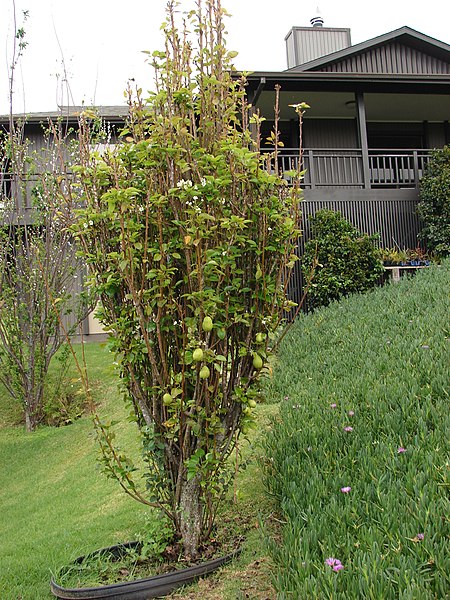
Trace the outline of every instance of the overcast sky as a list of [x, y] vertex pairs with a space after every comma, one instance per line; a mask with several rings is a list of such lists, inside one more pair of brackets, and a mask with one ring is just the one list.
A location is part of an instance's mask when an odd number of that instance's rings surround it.
[[[24, 26], [28, 44], [16, 76], [14, 112], [53, 111], [60, 104], [84, 104], [112, 105], [124, 103], [123, 91], [129, 78], [134, 78], [144, 90], [152, 87], [152, 72], [141, 51], [162, 49], [161, 25], [167, 0], [48, 0], [15, 0], [18, 26], [22, 23], [22, 10], [29, 10], [29, 16]], [[285, 37], [292, 26], [308, 26], [318, 7], [327, 27], [351, 27], [352, 44], [358, 43], [405, 25], [450, 44], [450, 3], [446, 0], [428, 0], [422, 3], [415, 0], [365, 0], [223, 0], [223, 5], [233, 16], [226, 20], [228, 49], [240, 52], [234, 66], [244, 70], [284, 70], [286, 66]], [[12, 0], [0, 0], [0, 114], [8, 113], [8, 65], [11, 59], [14, 32]], [[181, 0], [181, 9], [191, 9], [194, 4], [193, 0]], [[70, 99], [64, 82], [67, 78], [70, 89]]]

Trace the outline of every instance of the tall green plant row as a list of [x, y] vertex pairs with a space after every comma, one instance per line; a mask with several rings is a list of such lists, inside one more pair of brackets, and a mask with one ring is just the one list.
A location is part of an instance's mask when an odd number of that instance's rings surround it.
[[450, 424], [448, 413], [448, 294], [450, 270], [448, 261], [441, 266], [423, 270], [411, 279], [377, 289], [363, 296], [354, 296], [302, 317], [290, 331], [280, 349], [279, 366], [270, 383], [269, 395], [282, 400], [281, 413], [266, 441], [266, 481], [269, 490], [278, 500], [284, 523], [281, 538], [272, 541], [270, 548], [275, 565], [274, 578], [278, 598], [318, 598], [338, 600], [351, 598], [392, 599], [446, 598], [449, 590], [448, 519], [449, 514], [447, 453]]
[[420, 233], [420, 237], [427, 245], [428, 249], [434, 251], [440, 256], [446, 256], [450, 254], [450, 145], [433, 152], [420, 183], [420, 200], [418, 206], [418, 212], [424, 223], [424, 226]]
[[[265, 372], [270, 349], [284, 311], [290, 307], [285, 292], [298, 234], [298, 183], [289, 190], [282, 179], [265, 169], [253, 138], [258, 139], [259, 115], [250, 115], [244, 99], [245, 78], [232, 78], [232, 53], [227, 51], [223, 39], [223, 11], [219, 0], [208, 0], [186, 15], [186, 24], [178, 30], [174, 3], [169, 3], [165, 32], [165, 50], [148, 55], [155, 70], [156, 91], [145, 103], [139, 90], [130, 97], [130, 118], [118, 146], [102, 156], [89, 152], [88, 115], [80, 130], [84, 159], [77, 171], [86, 208], [80, 212], [74, 231], [91, 272], [90, 283], [102, 300], [98, 316], [111, 333], [126, 396], [130, 399], [143, 442], [144, 456], [148, 467], [144, 491], [132, 480], [133, 463], [113, 452], [110, 438], [102, 441], [105, 468], [135, 498], [160, 508], [171, 518], [186, 555], [195, 556], [204, 540], [212, 531], [217, 504], [227, 485], [226, 461], [237, 444], [239, 434], [251, 428], [261, 374]], [[250, 121], [255, 129], [254, 138], [250, 134]]]

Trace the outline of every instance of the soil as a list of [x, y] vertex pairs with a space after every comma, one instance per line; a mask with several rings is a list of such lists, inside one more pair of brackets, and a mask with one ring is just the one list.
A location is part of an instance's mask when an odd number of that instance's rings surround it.
[[267, 557], [263, 557], [253, 561], [245, 567], [241, 569], [235, 569], [228, 567], [226, 573], [222, 572], [218, 575], [212, 575], [207, 578], [201, 579], [197, 583], [192, 590], [183, 592], [176, 592], [167, 597], [169, 600], [217, 600], [220, 598], [232, 597], [226, 594], [226, 588], [232, 580], [239, 585], [239, 596], [233, 595], [233, 598], [238, 597], [243, 600], [276, 600], [276, 594], [269, 581], [270, 573], [270, 564]]

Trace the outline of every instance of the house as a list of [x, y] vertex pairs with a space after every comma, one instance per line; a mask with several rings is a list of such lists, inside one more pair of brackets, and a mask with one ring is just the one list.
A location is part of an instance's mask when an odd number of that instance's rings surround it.
[[[350, 29], [324, 27], [320, 16], [311, 20], [312, 27], [293, 27], [286, 37], [287, 70], [279, 72], [254, 72], [248, 76], [247, 96], [249, 101], [268, 120], [263, 123], [262, 138], [268, 136], [273, 124], [270, 120], [275, 102], [275, 85], [280, 84], [280, 134], [284, 146], [279, 156], [278, 168], [285, 172], [297, 166], [299, 153], [299, 130], [295, 111], [290, 105], [303, 101], [310, 105], [304, 121], [302, 136], [305, 198], [304, 209], [306, 215], [322, 206], [339, 210], [365, 232], [380, 232], [382, 246], [416, 247], [420, 224], [415, 212], [418, 195], [418, 183], [428, 159], [430, 149], [442, 147], [450, 142], [450, 45], [427, 36], [406, 26], [362, 43], [351, 46]], [[42, 139], [42, 123], [46, 124], [49, 118], [62, 118], [71, 126], [76, 126], [81, 107], [72, 107], [53, 113], [35, 113], [27, 118], [27, 133], [38, 146]], [[99, 114], [114, 129], [125, 121], [127, 107], [98, 107]], [[0, 117], [0, 126], [7, 126], [8, 116]]]
[[[280, 84], [280, 138], [284, 145], [279, 152], [277, 169], [285, 173], [298, 166], [300, 141], [297, 115], [291, 105], [304, 101], [309, 104], [302, 131], [302, 166], [306, 171], [304, 182], [303, 222], [304, 240], [309, 236], [308, 217], [322, 207], [337, 210], [363, 232], [380, 234], [380, 244], [385, 247], [416, 248], [420, 224], [416, 211], [419, 181], [433, 148], [441, 148], [450, 142], [450, 46], [406, 26], [362, 43], [351, 46], [350, 29], [324, 27], [321, 18], [312, 19], [311, 27], [293, 27], [286, 37], [287, 70], [279, 72], [254, 72], [248, 76], [247, 95], [249, 103], [266, 117], [262, 131], [263, 140], [270, 134], [273, 124], [270, 120], [275, 102], [275, 86]], [[82, 106], [54, 112], [28, 115], [26, 126], [27, 135], [37, 147], [43, 142], [42, 127], [51, 119], [61, 119], [70, 127], [76, 127]], [[113, 135], [126, 119], [127, 107], [98, 107], [98, 113], [111, 128]], [[301, 274], [298, 268], [293, 278], [292, 297], [300, 298]], [[8, 175], [4, 170], [0, 186], [6, 195], [10, 194]], [[31, 210], [27, 196], [15, 210]], [[9, 119], [0, 116], [0, 126], [7, 128]], [[92, 332], [94, 325], [87, 324], [86, 333]]]
[[[27, 141], [29, 154], [42, 152], [44, 157], [48, 142], [46, 133], [50, 123], [59, 124], [62, 135], [75, 138], [79, 122], [80, 115], [87, 107], [79, 106], [72, 106], [68, 107], [60, 107], [57, 111], [43, 112], [36, 112], [25, 115], [12, 115], [15, 124], [23, 124], [23, 135]], [[14, 210], [18, 218], [28, 222], [32, 211], [32, 191], [39, 177], [38, 174], [23, 173], [19, 176], [12, 173], [6, 157], [2, 156], [0, 147], [0, 198], [14, 198]], [[95, 110], [96, 114], [103, 120], [105, 131], [113, 142], [116, 138], [123, 125], [128, 114], [128, 106], [98, 106]], [[8, 133], [10, 126], [10, 115], [0, 115], [0, 135]], [[27, 169], [25, 160], [23, 169]]]
[[[7, 226], [9, 232], [16, 236], [23, 228], [32, 230], [45, 231], [48, 221], [36, 228], [36, 202], [40, 188], [43, 188], [43, 173], [51, 173], [63, 186], [67, 176], [71, 177], [70, 153], [69, 146], [76, 140], [80, 114], [86, 107], [63, 107], [56, 111], [13, 116], [15, 126], [24, 139], [25, 153], [16, 151], [16, 162], [10, 160], [8, 146], [1, 144], [5, 140], [10, 128], [10, 115], [0, 116], [0, 204], [2, 225]], [[96, 114], [102, 119], [107, 141], [114, 142], [117, 138], [118, 132], [123, 126], [128, 113], [128, 106], [96, 107]], [[70, 280], [64, 281], [64, 289], [75, 296], [82, 291], [86, 268], [77, 262], [75, 268], [78, 272], [71, 276]], [[82, 321], [83, 334], [104, 334], [102, 326], [91, 313]], [[63, 140], [62, 146], [52, 143], [51, 123], [55, 125]], [[77, 318], [73, 312], [63, 318], [64, 328], [69, 329], [77, 323]], [[52, 210], [50, 220], [58, 213]], [[23, 246], [27, 249], [29, 241]], [[57, 260], [51, 261], [57, 265]], [[24, 239], [31, 239], [25, 235]]]
[[[299, 152], [299, 129], [296, 114], [290, 105], [304, 101], [312, 107], [306, 112], [302, 134], [304, 178], [304, 212], [306, 237], [308, 233], [307, 216], [322, 207], [338, 210], [365, 233], [380, 233], [383, 247], [415, 248], [420, 225], [415, 209], [418, 198], [418, 184], [432, 148], [441, 148], [450, 142], [450, 46], [406, 26], [375, 38], [352, 46], [349, 29], [323, 27], [323, 19], [314, 18], [311, 27], [293, 27], [286, 37], [287, 70], [280, 72], [254, 72], [248, 77], [247, 100], [268, 119], [273, 112], [276, 84], [280, 84], [280, 138], [284, 145], [280, 152], [277, 166], [282, 172], [297, 167]], [[263, 123], [262, 139], [268, 135], [273, 124], [269, 120]]]

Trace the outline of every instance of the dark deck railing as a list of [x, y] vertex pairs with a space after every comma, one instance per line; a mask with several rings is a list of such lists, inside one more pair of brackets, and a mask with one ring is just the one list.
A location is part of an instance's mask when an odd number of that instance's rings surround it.
[[[2, 209], [6, 207], [13, 212], [28, 211], [32, 209], [32, 196], [33, 190], [39, 182], [39, 174], [26, 174], [15, 176], [10, 173], [2, 173], [0, 176], [0, 205]], [[9, 206], [9, 200], [13, 203]]]
[[[366, 159], [369, 167], [365, 169], [363, 153], [361, 149], [304, 149], [303, 154], [303, 167], [305, 174], [302, 186], [306, 189], [327, 188], [353, 188], [358, 189], [369, 188], [373, 189], [380, 188], [398, 189], [403, 188], [416, 188], [423, 173], [430, 156], [430, 150], [394, 150], [370, 149]], [[28, 175], [25, 186], [26, 192], [25, 202], [23, 202], [23, 182], [20, 187], [10, 174], [2, 174], [0, 182], [0, 193], [3, 198], [10, 197], [13, 187], [19, 188], [14, 195], [16, 199], [16, 210], [31, 208], [30, 200], [31, 192], [37, 181], [37, 177]], [[297, 170], [299, 159], [299, 148], [281, 148], [278, 153], [277, 164], [272, 160], [271, 168], [286, 175], [286, 179], [290, 181], [289, 171]], [[365, 173], [369, 173], [369, 181], [365, 181]]]
[[[324, 187], [357, 188], [390, 188], [396, 189], [417, 187], [430, 155], [430, 150], [398, 150], [370, 149], [366, 159], [368, 163], [369, 182], [365, 181], [364, 157], [361, 149], [304, 149], [302, 168], [306, 171], [302, 187], [309, 189]], [[280, 173], [287, 173], [298, 168], [299, 148], [282, 148], [278, 153], [277, 163], [276, 167]], [[290, 180], [289, 174], [285, 179]]]

